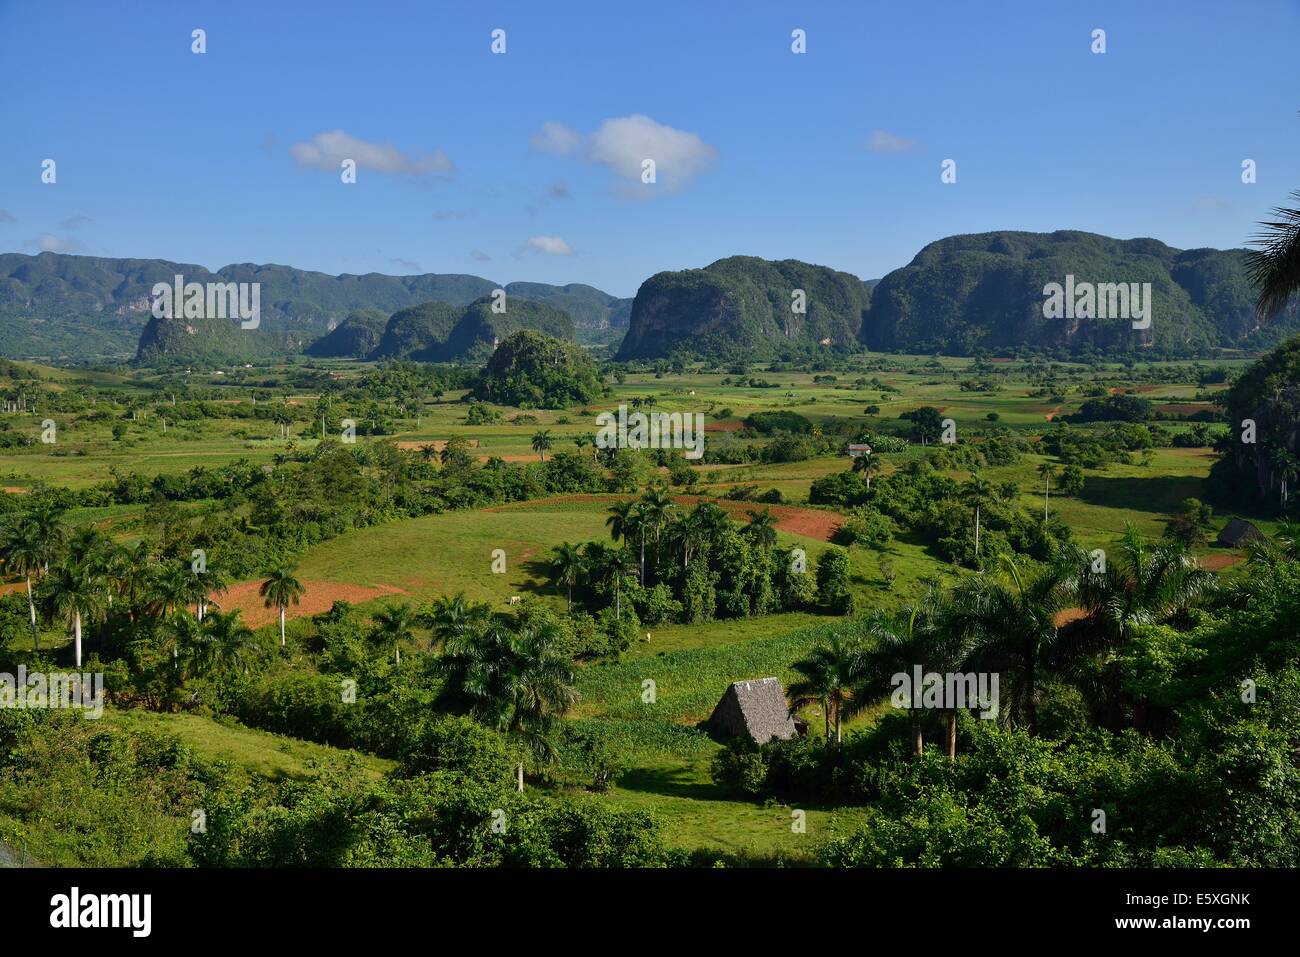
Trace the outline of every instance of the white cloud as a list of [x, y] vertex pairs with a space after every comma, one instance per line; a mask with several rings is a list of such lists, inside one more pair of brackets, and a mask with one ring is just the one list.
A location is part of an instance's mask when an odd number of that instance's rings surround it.
[[560, 237], [554, 236], [539, 235], [528, 239], [526, 245], [528, 249], [549, 255], [570, 256], [574, 254], [568, 243]]
[[[654, 160], [657, 191], [672, 193], [683, 189], [716, 160], [719, 151], [696, 134], [667, 126], [641, 114], [605, 120], [595, 132], [585, 136], [558, 122], [546, 122], [533, 136], [531, 142], [535, 150], [562, 155], [573, 155], [605, 167], [631, 188], [623, 191], [626, 195], [643, 197], [656, 194], [642, 181], [643, 165], [646, 160]], [[552, 196], [562, 198], [552, 187]]]
[[337, 172], [345, 158], [354, 160], [358, 168], [386, 174], [417, 176], [452, 173], [454, 165], [448, 156], [441, 151], [425, 154], [403, 152], [390, 143], [373, 143], [353, 137], [341, 130], [316, 134], [309, 143], [295, 143], [290, 148], [290, 154], [300, 166]]
[[669, 192], [675, 192], [683, 188], [716, 160], [717, 150], [695, 134], [660, 124], [648, 116], [637, 114], [631, 116], [606, 120], [589, 139], [588, 155], [591, 160], [604, 166], [621, 178], [640, 185], [644, 160], [651, 159], [655, 162], [657, 184]]
[[883, 130], [878, 129], [873, 131], [869, 145], [871, 151], [877, 153], [897, 153], [908, 152], [920, 148], [922, 144], [917, 140], [909, 138]]
[[576, 151], [581, 144], [581, 136], [574, 130], [561, 123], [549, 121], [541, 126], [533, 135], [530, 142], [533, 148], [541, 152], [551, 153], [559, 155], [567, 155]]
[[84, 248], [82, 244], [74, 239], [68, 238], [62, 238], [48, 233], [44, 233], [35, 239], [28, 240], [23, 244], [28, 248], [32, 248], [42, 252], [67, 253], [74, 253], [79, 252]]

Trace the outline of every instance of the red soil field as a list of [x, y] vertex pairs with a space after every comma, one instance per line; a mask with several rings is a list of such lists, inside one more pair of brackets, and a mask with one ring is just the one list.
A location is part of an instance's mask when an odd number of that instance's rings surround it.
[[[299, 604], [288, 608], [286, 616], [290, 619], [318, 614], [328, 611], [337, 599], [357, 604], [387, 595], [405, 594], [402, 589], [387, 585], [372, 587], [317, 580], [302, 580], [305, 591]], [[278, 621], [276, 608], [265, 608], [258, 592], [260, 581], [235, 583], [224, 595], [218, 596], [219, 608], [224, 612], [240, 609], [245, 623], [254, 628]]]

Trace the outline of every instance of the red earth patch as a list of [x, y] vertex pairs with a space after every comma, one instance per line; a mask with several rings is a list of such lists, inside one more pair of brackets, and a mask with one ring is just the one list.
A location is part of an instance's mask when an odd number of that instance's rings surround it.
[[[404, 590], [387, 584], [374, 587], [318, 580], [302, 580], [305, 591], [298, 604], [287, 608], [286, 618], [290, 619], [327, 612], [338, 599], [358, 604], [387, 595], [405, 594]], [[235, 583], [225, 594], [216, 597], [221, 611], [227, 612], [237, 609], [242, 612], [244, 622], [254, 628], [278, 621], [277, 609], [264, 607], [264, 601], [258, 593], [261, 581]]]

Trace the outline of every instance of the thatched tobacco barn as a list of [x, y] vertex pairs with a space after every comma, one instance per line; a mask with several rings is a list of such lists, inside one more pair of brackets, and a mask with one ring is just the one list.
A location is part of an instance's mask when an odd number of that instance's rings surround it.
[[774, 677], [732, 683], [721, 698], [704, 727], [709, 733], [722, 737], [748, 736], [760, 746], [774, 739], [788, 740], [796, 735], [796, 725], [790, 714], [783, 688], [779, 680]]
[[1264, 540], [1265, 536], [1250, 522], [1236, 518], [1233, 518], [1219, 534], [1216, 540], [1216, 544], [1227, 547], [1236, 548], [1242, 547], [1252, 541]]

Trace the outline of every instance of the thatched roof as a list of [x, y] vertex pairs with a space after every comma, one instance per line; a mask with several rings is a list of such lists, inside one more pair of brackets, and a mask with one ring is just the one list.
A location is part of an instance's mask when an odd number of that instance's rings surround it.
[[1240, 547], [1251, 541], [1262, 540], [1266, 537], [1250, 522], [1236, 518], [1233, 518], [1219, 534], [1216, 540], [1217, 544], [1233, 548]]
[[710, 732], [725, 737], [748, 736], [758, 744], [764, 744], [774, 739], [789, 740], [796, 734], [795, 724], [790, 715], [783, 688], [776, 677], [735, 682], [726, 690], [705, 725]]

